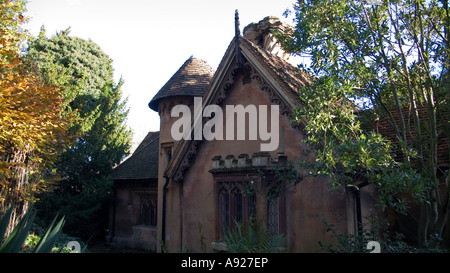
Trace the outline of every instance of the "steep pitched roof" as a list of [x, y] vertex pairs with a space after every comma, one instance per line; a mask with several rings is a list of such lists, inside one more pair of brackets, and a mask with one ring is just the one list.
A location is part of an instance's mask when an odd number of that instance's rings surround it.
[[159, 132], [149, 132], [147, 135], [132, 155], [113, 170], [112, 175], [113, 180], [131, 180], [154, 179], [158, 179], [158, 164], [159, 142]]
[[283, 89], [289, 92], [293, 100], [298, 101], [298, 95], [299, 87], [312, 83], [309, 75], [303, 70], [289, 63], [285, 60], [277, 56], [272, 54], [248, 40], [242, 37], [239, 37], [241, 46], [243, 50], [247, 50], [251, 53], [246, 55], [255, 58], [258, 62], [270, 75]]
[[[234, 84], [235, 77], [240, 71], [249, 70], [252, 78], [259, 81], [261, 88], [269, 93], [271, 102], [280, 105], [280, 114], [289, 115], [299, 103], [298, 94], [298, 88], [310, 82], [308, 75], [303, 71], [274, 55], [257, 46], [242, 36], [237, 36], [231, 42], [203, 98], [203, 107], [212, 104], [219, 104], [225, 98], [226, 94]], [[189, 168], [191, 163], [197, 152], [201, 140], [186, 140], [182, 139], [178, 145], [166, 170], [166, 175], [175, 180], [182, 180], [184, 172]], [[236, 54], [241, 54], [246, 61], [243, 67], [236, 62]], [[193, 122], [202, 122], [200, 119]], [[235, 43], [238, 38], [239, 43]], [[234, 46], [239, 44], [239, 47]]]
[[203, 60], [192, 57], [190, 57], [158, 92], [149, 103], [149, 107], [154, 111], [158, 111], [158, 104], [161, 99], [176, 96], [203, 96], [211, 81], [215, 71]]

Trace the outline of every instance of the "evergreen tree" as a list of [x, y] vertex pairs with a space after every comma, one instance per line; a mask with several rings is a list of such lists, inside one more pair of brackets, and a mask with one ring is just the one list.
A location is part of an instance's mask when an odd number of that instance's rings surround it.
[[121, 88], [123, 84], [122, 78], [118, 83], [114, 83], [112, 61], [94, 42], [69, 36], [70, 28], [57, 34], [48, 40], [45, 35], [45, 29], [42, 28], [38, 38], [30, 43], [28, 57], [34, 59], [46, 76], [46, 81], [66, 88], [65, 97], [70, 102], [66, 108], [66, 112], [74, 114], [78, 117], [78, 122], [72, 123], [69, 129], [78, 136], [75, 144], [69, 149], [60, 155], [58, 169], [64, 176], [61, 182], [57, 184], [52, 192], [44, 195], [38, 205], [39, 215], [42, 220], [47, 221], [46, 215], [53, 215], [58, 212], [67, 217], [66, 227], [73, 235], [87, 239], [92, 236], [101, 235], [101, 230], [106, 223], [103, 219], [102, 209], [111, 193], [112, 182], [110, 176], [112, 168], [119, 163], [129, 153], [131, 138], [131, 131], [127, 128], [125, 123], [128, 112], [126, 108], [126, 100], [122, 100]]

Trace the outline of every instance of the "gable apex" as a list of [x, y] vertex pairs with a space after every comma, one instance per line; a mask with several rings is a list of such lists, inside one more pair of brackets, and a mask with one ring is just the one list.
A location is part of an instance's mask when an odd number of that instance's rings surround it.
[[[256, 45], [242, 36], [235, 36], [226, 51], [210, 84], [203, 97], [203, 102], [202, 109], [208, 105], [220, 105], [222, 101], [226, 98], [228, 92], [234, 86], [237, 75], [242, 73], [249, 74], [251, 80], [256, 80], [259, 84], [262, 92], [268, 92], [272, 104], [280, 105], [280, 114], [289, 116], [295, 108], [300, 102], [298, 96], [298, 91], [301, 87], [311, 82], [306, 72], [292, 65], [280, 57], [276, 56]], [[174, 152], [171, 162], [165, 171], [165, 175], [176, 181], [182, 181], [184, 174], [189, 168], [195, 157], [202, 140], [186, 140], [182, 139]], [[190, 128], [193, 130], [198, 122], [205, 122], [205, 118], [194, 119], [194, 125]], [[242, 54], [242, 65], [237, 62], [236, 54]], [[237, 38], [239, 41], [239, 48], [235, 47]]]

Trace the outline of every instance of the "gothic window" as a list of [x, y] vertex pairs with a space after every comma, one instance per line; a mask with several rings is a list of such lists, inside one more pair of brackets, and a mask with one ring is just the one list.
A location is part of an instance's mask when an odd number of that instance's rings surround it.
[[219, 225], [222, 234], [227, 233], [230, 229], [234, 229], [236, 223], [247, 225], [256, 219], [256, 193], [250, 189], [250, 181], [220, 181], [218, 184], [218, 207]]
[[156, 197], [141, 197], [140, 210], [140, 223], [141, 225], [150, 226], [156, 227], [157, 223], [157, 201]]
[[[267, 197], [267, 227], [270, 232], [274, 234], [285, 234], [285, 195], [282, 191], [275, 195], [271, 194]], [[268, 190], [272, 189], [275, 185], [268, 181], [267, 188]]]
[[282, 233], [281, 220], [281, 210], [280, 197], [276, 197], [278, 198], [274, 198], [268, 199], [268, 203], [267, 208], [268, 208], [267, 215], [267, 224], [268, 230], [272, 232], [274, 234], [278, 234]]
[[[263, 178], [254, 176], [252, 180], [249, 175], [243, 176], [216, 176], [218, 207], [217, 205], [218, 232], [219, 238], [230, 230], [234, 230], [237, 223], [247, 226], [261, 220], [266, 224], [269, 231], [274, 234], [285, 234], [285, 196], [283, 191], [276, 195], [271, 194], [267, 196], [267, 191], [275, 187], [275, 180], [272, 175], [267, 175]], [[257, 183], [251, 182], [257, 180]]]

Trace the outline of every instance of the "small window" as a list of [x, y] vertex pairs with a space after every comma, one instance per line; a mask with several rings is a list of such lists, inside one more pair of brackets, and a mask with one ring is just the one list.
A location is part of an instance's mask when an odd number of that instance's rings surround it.
[[157, 223], [157, 202], [156, 198], [143, 197], [141, 198], [140, 213], [140, 223], [141, 225], [150, 226], [156, 227]]
[[[276, 192], [279, 194], [271, 194], [267, 196], [267, 210], [266, 221], [268, 230], [273, 234], [282, 235], [280, 234], [285, 234], [286, 230], [285, 229], [285, 223], [286, 219], [285, 212], [285, 193], [281, 192], [275, 188]], [[267, 191], [271, 191], [276, 187], [280, 187], [274, 184], [275, 179], [271, 179], [269, 176], [266, 181], [266, 186]]]
[[267, 214], [268, 222], [267, 224], [268, 230], [274, 234], [280, 234], [281, 232], [280, 201], [280, 197], [276, 198], [274, 198], [268, 199], [268, 210]]
[[167, 142], [169, 143], [162, 143], [160, 148], [161, 154], [162, 165], [163, 169], [166, 169], [170, 163], [170, 162], [172, 158], [172, 154], [173, 144], [172, 142]]

